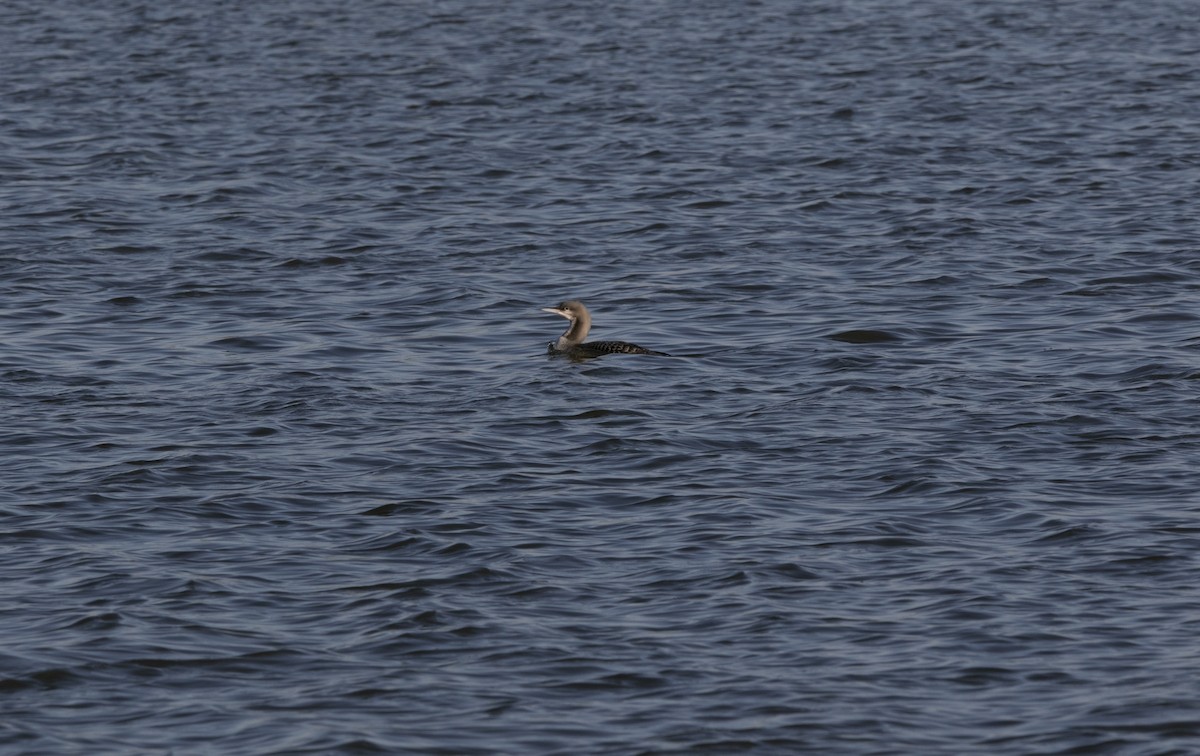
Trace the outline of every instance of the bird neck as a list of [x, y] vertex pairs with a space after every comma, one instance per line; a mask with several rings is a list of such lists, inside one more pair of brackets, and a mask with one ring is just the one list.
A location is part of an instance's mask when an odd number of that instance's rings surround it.
[[559, 338], [555, 348], [561, 350], [567, 350], [583, 342], [587, 335], [590, 329], [590, 316], [585, 312], [578, 314], [572, 318], [566, 331]]

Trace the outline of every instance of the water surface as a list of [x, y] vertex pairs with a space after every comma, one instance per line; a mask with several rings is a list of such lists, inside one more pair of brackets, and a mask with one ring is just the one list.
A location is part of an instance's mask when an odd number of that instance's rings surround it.
[[[205, 5], [11, 2], [0, 16], [0, 342], [0, 518], [2, 745], [12, 753], [1146, 753], [1190, 753], [1200, 741], [1200, 598], [1195, 579], [1200, 538], [1199, 256], [1193, 203], [1200, 177], [1197, 18], [1183, 2], [1000, 2], [514, 3], [271, 2]], [[589, 303], [597, 339], [624, 339], [680, 356], [563, 361], [544, 354], [564, 322], [538, 310], [572, 297]]]

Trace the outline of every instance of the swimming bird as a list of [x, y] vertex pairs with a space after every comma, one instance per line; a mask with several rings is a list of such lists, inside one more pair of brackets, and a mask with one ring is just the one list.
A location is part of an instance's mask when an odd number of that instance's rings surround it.
[[669, 356], [665, 353], [652, 350], [627, 342], [617, 341], [602, 341], [584, 342], [591, 326], [591, 315], [582, 302], [575, 300], [567, 300], [552, 308], [542, 308], [542, 311], [553, 313], [568, 319], [570, 323], [566, 331], [555, 341], [548, 344], [548, 354], [564, 354], [576, 358], [597, 357], [606, 354], [618, 353]]

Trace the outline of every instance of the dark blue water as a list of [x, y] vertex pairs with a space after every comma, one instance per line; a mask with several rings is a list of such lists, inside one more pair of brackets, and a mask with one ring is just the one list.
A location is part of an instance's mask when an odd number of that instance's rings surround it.
[[[1200, 19], [1189, 2], [874, 2], [358, 2], [160, 3], [17, 0], [0, 9], [0, 641], [0, 746], [7, 754], [392, 753], [487, 754], [819, 753], [1162, 754], [1200, 752], [1200, 145]], [[538, 310], [569, 298], [583, 298], [595, 316], [594, 339], [624, 339], [676, 355], [569, 361], [544, 354], [566, 322]]]

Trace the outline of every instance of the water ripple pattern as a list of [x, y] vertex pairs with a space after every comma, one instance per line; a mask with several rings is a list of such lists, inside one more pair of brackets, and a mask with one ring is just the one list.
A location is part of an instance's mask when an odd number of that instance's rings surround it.
[[[822, 0], [545, 2], [268, 0], [250, 3], [14, 0], [0, 9], [0, 455], [0, 634], [0, 749], [15, 754], [1193, 753], [1200, 749], [1200, 227], [1200, 21], [1183, 1]], [[593, 338], [627, 340], [674, 355], [568, 360], [545, 354], [565, 322], [539, 310], [578, 297], [593, 311]]]

